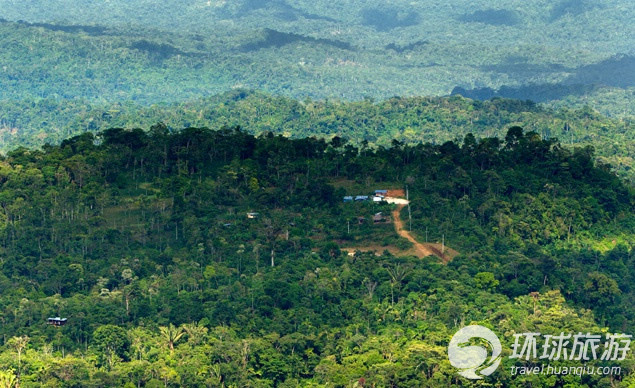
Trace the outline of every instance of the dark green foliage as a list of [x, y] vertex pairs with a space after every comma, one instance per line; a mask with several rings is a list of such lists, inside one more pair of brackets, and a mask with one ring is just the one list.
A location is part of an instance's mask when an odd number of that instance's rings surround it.
[[[61, 31], [69, 33], [73, 33], [82, 32], [87, 34], [96, 36], [103, 35], [107, 35], [108, 29], [104, 27], [99, 26], [79, 25], [75, 24], [73, 25], [62, 25], [47, 23], [30, 23], [23, 21], [18, 21], [18, 23], [23, 25], [35, 27], [41, 27], [53, 31]], [[5, 20], [0, 18], [0, 22], [8, 22]]]
[[470, 14], [461, 15], [460, 20], [464, 22], [476, 22], [496, 25], [515, 26], [520, 21], [515, 11], [505, 10], [487, 9], [489, 10], [482, 10], [476, 11]]
[[635, 152], [635, 130], [630, 119], [608, 119], [588, 107], [580, 110], [563, 109], [555, 111], [529, 101], [512, 100], [496, 98], [487, 102], [474, 101], [456, 96], [444, 98], [417, 97], [405, 98], [392, 98], [378, 103], [368, 99], [357, 102], [298, 100], [238, 89], [211, 98], [173, 105], [155, 105], [148, 107], [130, 104], [117, 104], [87, 107], [83, 102], [72, 103], [49, 100], [0, 103], [0, 138], [3, 142], [0, 150], [8, 151], [19, 145], [38, 146], [44, 143], [54, 143], [86, 130], [96, 131], [114, 127], [148, 127], [160, 121], [173, 130], [194, 126], [207, 126], [240, 125], [253, 135], [268, 132], [296, 137], [323, 137], [344, 136], [358, 148], [365, 141], [372, 145], [388, 146], [394, 140], [408, 144], [431, 141], [439, 144], [472, 133], [479, 137], [504, 136], [504, 127], [518, 125], [534, 129], [543, 139], [556, 138], [568, 146], [593, 146], [603, 164], [608, 164], [627, 182], [633, 182], [635, 172], [632, 156]]
[[280, 47], [298, 42], [304, 42], [310, 44], [317, 44], [330, 46], [341, 49], [348, 50], [353, 50], [353, 47], [349, 43], [328, 39], [317, 39], [315, 38], [302, 36], [297, 34], [280, 32], [272, 29], [265, 29], [263, 33], [262, 39], [246, 44], [241, 47], [241, 50], [248, 52], [255, 51], [272, 47]]
[[557, 20], [563, 17], [568, 16], [575, 17], [599, 7], [599, 4], [588, 0], [561, 0], [552, 7], [550, 18], [552, 22]]
[[400, 12], [400, 10], [391, 8], [372, 8], [363, 10], [361, 14], [362, 16], [364, 25], [371, 26], [376, 30], [383, 32], [392, 30], [396, 28], [413, 26], [419, 24], [420, 20], [420, 16], [416, 12], [408, 11]]
[[[447, 343], [457, 328], [474, 322], [494, 328], [508, 350], [515, 332], [635, 332], [634, 287], [635, 195], [633, 191], [633, 37], [628, 34], [632, 5], [626, 0], [614, 0], [610, 7], [586, 1], [563, 0], [554, 4], [489, 2], [479, 11], [470, 1], [389, 3], [376, 0], [337, 2], [323, 0], [151, 1], [3, 1], [0, 38], [0, 173], [0, 381], [7, 386], [34, 387], [410, 387], [471, 386], [447, 362]], [[410, 257], [414, 244], [399, 236], [390, 222], [372, 222], [375, 213], [393, 216], [394, 204], [341, 201], [345, 195], [370, 194], [378, 188], [407, 189], [411, 203], [400, 215], [417, 239], [460, 251], [447, 265], [434, 257]], [[509, 387], [546, 386], [633, 387], [633, 356], [629, 355], [619, 376], [509, 376], [510, 359], [485, 384]], [[450, 97], [406, 97], [447, 95], [452, 90], [489, 101]], [[46, 325], [47, 317], [69, 318], [63, 327]]]
[[430, 42], [426, 41], [417, 41], [412, 43], [411, 43], [401, 46], [394, 43], [391, 43], [385, 46], [386, 49], [394, 50], [396, 52], [401, 53], [414, 50], [420, 47], [427, 45]]
[[[468, 322], [488, 322], [501, 333], [525, 330], [561, 331], [564, 321], [571, 330], [599, 332], [598, 326], [631, 333], [634, 328], [632, 243], [635, 232], [633, 192], [603, 166], [596, 164], [591, 147], [571, 149], [517, 126], [509, 127], [503, 140], [467, 135], [462, 142], [447, 141], [440, 145], [393, 141], [390, 147], [357, 146], [338, 136], [329, 141], [313, 138], [290, 139], [268, 132], [256, 137], [235, 128], [215, 130], [191, 127], [172, 133], [160, 123], [148, 131], [112, 128], [95, 134], [86, 133], [40, 150], [16, 149], [0, 162], [0, 285], [3, 322], [0, 331], [5, 337], [28, 335], [30, 348], [22, 362], [22, 385], [154, 385], [157, 378], [165, 385], [257, 385], [348, 384], [361, 379], [378, 386], [446, 385], [454, 378], [444, 353], [449, 338], [458, 327]], [[371, 253], [343, 254], [342, 245], [404, 246], [390, 224], [355, 223], [357, 217], [392, 212], [391, 204], [342, 203], [342, 195], [408, 185], [414, 234], [422, 241], [443, 241], [462, 253], [445, 266], [433, 258], [396, 257], [386, 251], [380, 258]], [[0, 356], [2, 364], [17, 371], [14, 351], [6, 345]], [[45, 318], [60, 315], [70, 320], [60, 329], [44, 325]], [[528, 380], [499, 375], [495, 378], [506, 386], [525, 386]], [[38, 359], [45, 360], [49, 367], [38, 369]], [[590, 385], [600, 384], [600, 377], [590, 377]], [[256, 218], [246, 218], [247, 212], [259, 212]]]
[[129, 360], [130, 341], [126, 330], [120, 327], [112, 325], [102, 325], [97, 328], [93, 335], [93, 345], [98, 355], [100, 355], [100, 363], [104, 366], [111, 367], [115, 360]]
[[626, 88], [635, 86], [635, 56], [623, 55], [619, 55], [605, 60], [599, 63], [589, 65], [579, 68], [569, 81], [572, 83], [583, 83]]
[[159, 59], [167, 59], [173, 56], [177, 55], [181, 55], [185, 54], [185, 53], [168, 44], [155, 43], [145, 40], [141, 40], [135, 42], [131, 44], [130, 48], [136, 50], [142, 51], [147, 53], [151, 56], [153, 56]]

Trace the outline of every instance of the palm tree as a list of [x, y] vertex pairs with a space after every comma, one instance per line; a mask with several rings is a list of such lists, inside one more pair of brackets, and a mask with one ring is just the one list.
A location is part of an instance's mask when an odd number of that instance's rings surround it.
[[189, 324], [183, 324], [182, 326], [183, 330], [187, 333], [188, 337], [188, 341], [196, 345], [200, 343], [208, 331], [207, 327], [201, 325], [197, 323], [191, 323]]
[[180, 340], [184, 336], [185, 332], [182, 327], [176, 327], [170, 323], [168, 327], [163, 327], [163, 326], [159, 328], [164, 341], [166, 341], [171, 352], [174, 350], [174, 344]]
[[4, 371], [0, 371], [0, 388], [17, 388], [18, 386], [18, 380], [16, 376], [13, 372], [12, 370]]
[[394, 287], [397, 286], [399, 292], [401, 289], [402, 282], [405, 278], [411, 271], [410, 267], [406, 265], [402, 267], [400, 264], [396, 264], [393, 268], [388, 267], [386, 269], [391, 279], [390, 283], [391, 287], [391, 305], [394, 305]]

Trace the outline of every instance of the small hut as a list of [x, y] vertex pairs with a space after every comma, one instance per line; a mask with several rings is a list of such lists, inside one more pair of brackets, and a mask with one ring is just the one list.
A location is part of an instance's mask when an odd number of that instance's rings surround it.
[[60, 326], [64, 326], [67, 322], [67, 318], [53, 317], [49, 317], [47, 320], [47, 324], [58, 327]]

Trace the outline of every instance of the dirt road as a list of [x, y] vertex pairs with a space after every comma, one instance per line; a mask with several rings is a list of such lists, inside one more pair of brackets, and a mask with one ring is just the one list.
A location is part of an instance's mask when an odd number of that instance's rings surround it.
[[447, 253], [442, 253], [440, 249], [429, 243], [420, 243], [412, 236], [410, 232], [406, 230], [400, 216], [400, 211], [409, 203], [405, 200], [401, 200], [405, 202], [393, 202], [398, 204], [397, 208], [392, 213], [395, 229], [398, 234], [413, 243], [414, 248], [417, 254], [420, 258], [432, 255], [436, 256], [442, 259], [444, 263], [446, 263], [451, 260], [452, 256]]

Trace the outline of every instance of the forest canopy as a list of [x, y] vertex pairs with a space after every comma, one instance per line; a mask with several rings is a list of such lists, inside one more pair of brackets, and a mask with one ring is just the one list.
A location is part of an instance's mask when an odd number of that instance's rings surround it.
[[[570, 149], [519, 127], [510, 127], [503, 138], [476, 138], [471, 133], [458, 142], [406, 144], [395, 140], [389, 147], [355, 146], [344, 139], [288, 138], [267, 131], [256, 137], [234, 127], [217, 130], [191, 127], [171, 133], [160, 123], [147, 130], [112, 128], [95, 134], [85, 133], [40, 150], [19, 148], [0, 161], [0, 223], [2, 334], [6, 341], [0, 357], [7, 378], [19, 378], [21, 386], [185, 385], [190, 386], [315, 386], [364, 384], [433, 387], [457, 381], [444, 353], [450, 337], [460, 326], [474, 322], [496, 327], [502, 332], [561, 330], [564, 322], [573, 331], [634, 331], [632, 244], [635, 234], [633, 191], [595, 158], [592, 147]], [[362, 215], [393, 211], [390, 204], [344, 203], [341, 198], [382, 188], [407, 188], [411, 200], [412, 232], [422, 241], [443, 241], [461, 253], [446, 264], [437, 259], [394, 254], [404, 244], [391, 225], [349, 222]], [[523, 386], [533, 379], [499, 373], [494, 377], [506, 386]], [[623, 375], [611, 384], [632, 384], [632, 357]], [[608, 377], [590, 376], [581, 385], [608, 385]], [[50, 327], [45, 319], [58, 316], [69, 319], [65, 326]], [[361, 249], [370, 244], [378, 247], [375, 254]], [[561, 377], [536, 384], [565, 383]], [[346, 247], [359, 251], [350, 256], [343, 251]]]
[[553, 110], [531, 102], [498, 98], [483, 102], [455, 96], [449, 97], [395, 97], [380, 101], [369, 99], [352, 102], [336, 100], [300, 100], [242, 89], [236, 89], [213, 97], [174, 104], [156, 104], [149, 107], [137, 104], [90, 104], [86, 101], [43, 100], [6, 101], [0, 105], [0, 151], [8, 152], [18, 146], [36, 147], [47, 143], [56, 144], [69, 137], [87, 131], [94, 132], [112, 127], [130, 128], [151, 126], [162, 121], [172, 132], [191, 126], [202, 127], [240, 126], [253, 135], [269, 132], [297, 138], [316, 136], [328, 140], [335, 136], [344, 137], [359, 147], [364, 141], [371, 145], [388, 146], [395, 140], [409, 144], [420, 142], [442, 143], [446, 141], [460, 139], [470, 132], [479, 138], [505, 135], [505, 128], [516, 125], [535, 131], [544, 139], [556, 138], [566, 146], [594, 146], [599, 160], [608, 165], [630, 184], [635, 183], [635, 123], [629, 118], [610, 119], [587, 107], [575, 110], [564, 108]]
[[[629, 347], [635, 328], [635, 160], [635, 9], [632, 0], [479, 1], [331, 0], [0, 0], [0, 388], [37, 387], [339, 387], [635, 387], [635, 355]], [[488, 378], [472, 381], [463, 367], [487, 356], [492, 348]], [[490, 334], [454, 346], [476, 324]], [[513, 373], [547, 366], [587, 373]], [[535, 334], [546, 340], [530, 356]], [[517, 357], [522, 336], [525, 357]]]

